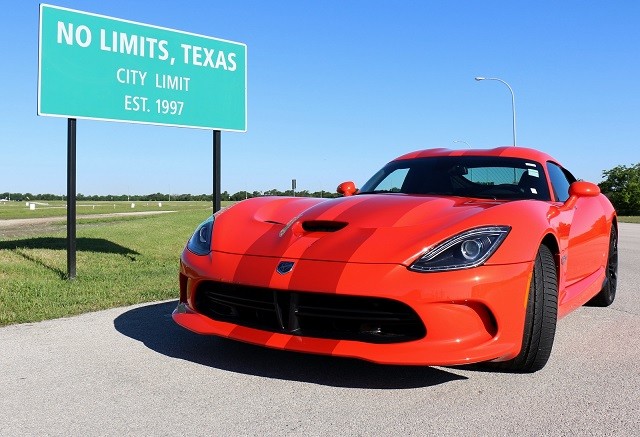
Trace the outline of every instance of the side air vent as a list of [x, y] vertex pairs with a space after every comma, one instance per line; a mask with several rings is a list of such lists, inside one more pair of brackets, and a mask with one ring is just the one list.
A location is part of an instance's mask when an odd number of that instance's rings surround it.
[[302, 222], [302, 227], [304, 231], [309, 232], [334, 232], [342, 229], [347, 226], [348, 223], [344, 222], [321, 220], [315, 220], [311, 221], [306, 221]]

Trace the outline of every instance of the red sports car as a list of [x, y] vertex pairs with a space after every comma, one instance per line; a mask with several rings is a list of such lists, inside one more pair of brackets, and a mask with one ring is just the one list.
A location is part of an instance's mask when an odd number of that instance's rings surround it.
[[617, 274], [617, 222], [615, 210], [596, 185], [577, 180], [551, 156], [528, 148], [503, 147], [490, 150], [462, 150], [432, 149], [409, 153], [388, 163], [358, 190], [351, 181], [337, 187], [343, 197], [332, 199], [284, 197], [263, 197], [246, 200], [215, 214], [197, 228], [181, 256], [179, 304], [172, 316], [179, 325], [198, 333], [215, 335], [277, 349], [358, 358], [386, 364], [455, 365], [489, 361], [504, 369], [528, 373], [544, 367], [550, 355], [558, 319], [585, 303], [608, 307], [615, 298]]

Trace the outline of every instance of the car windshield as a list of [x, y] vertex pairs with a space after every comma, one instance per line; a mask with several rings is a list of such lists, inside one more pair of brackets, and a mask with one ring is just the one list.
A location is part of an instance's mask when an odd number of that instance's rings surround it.
[[360, 190], [358, 194], [375, 193], [397, 193], [427, 195], [457, 196], [508, 200], [525, 199], [550, 200], [550, 194], [544, 170], [539, 163], [517, 158], [509, 158], [490, 156], [445, 156], [392, 161], [373, 176]]

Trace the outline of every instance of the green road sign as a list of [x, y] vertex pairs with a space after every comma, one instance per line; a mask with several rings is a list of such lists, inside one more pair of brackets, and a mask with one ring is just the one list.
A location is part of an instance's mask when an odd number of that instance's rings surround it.
[[43, 4], [40, 8], [38, 99], [38, 115], [118, 121], [234, 131], [246, 131], [247, 121], [247, 48], [245, 44]]

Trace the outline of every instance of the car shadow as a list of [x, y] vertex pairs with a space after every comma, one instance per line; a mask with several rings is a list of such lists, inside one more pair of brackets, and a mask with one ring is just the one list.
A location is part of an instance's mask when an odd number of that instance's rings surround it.
[[141, 342], [154, 351], [164, 355], [227, 371], [277, 379], [298, 381], [337, 387], [377, 389], [406, 389], [431, 386], [468, 378], [444, 370], [425, 366], [398, 366], [380, 365], [360, 360], [300, 353], [270, 349], [213, 336], [195, 334], [179, 326], [172, 320], [171, 313], [177, 304], [176, 300], [148, 305], [132, 309], [118, 316], [114, 321], [114, 326], [117, 331], [126, 336]]

